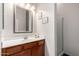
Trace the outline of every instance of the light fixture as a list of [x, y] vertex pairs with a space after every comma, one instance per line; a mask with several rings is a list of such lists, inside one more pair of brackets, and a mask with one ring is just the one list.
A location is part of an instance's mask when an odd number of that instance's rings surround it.
[[31, 10], [35, 10], [35, 6], [31, 6], [30, 10], [31, 8]]
[[24, 7], [26, 5], [24, 3], [20, 3], [19, 6]]
[[15, 5], [19, 5], [21, 3], [14, 3]]
[[25, 5], [26, 10], [27, 9], [30, 9], [31, 5], [29, 3]]
[[34, 11], [35, 10], [35, 6], [32, 5], [28, 3], [27, 4], [23, 3], [15, 3], [15, 5], [17, 5], [28, 10]]

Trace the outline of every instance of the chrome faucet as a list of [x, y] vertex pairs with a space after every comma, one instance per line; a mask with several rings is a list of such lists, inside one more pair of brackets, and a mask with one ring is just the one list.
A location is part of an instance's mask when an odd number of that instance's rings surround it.
[[35, 38], [39, 38], [39, 34], [35, 34]]

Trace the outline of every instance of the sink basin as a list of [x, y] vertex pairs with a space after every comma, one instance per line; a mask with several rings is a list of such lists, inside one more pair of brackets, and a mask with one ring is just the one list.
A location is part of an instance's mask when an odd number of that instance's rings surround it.
[[14, 39], [8, 40], [3, 40], [2, 42], [2, 46], [10, 45], [22, 42], [24, 39], [25, 38], [20, 38], [16, 39], [18, 38]]

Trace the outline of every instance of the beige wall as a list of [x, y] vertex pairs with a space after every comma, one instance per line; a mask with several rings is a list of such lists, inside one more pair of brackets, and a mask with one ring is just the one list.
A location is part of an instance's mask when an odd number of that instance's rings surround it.
[[45, 54], [50, 56], [54, 56], [55, 54], [55, 49], [56, 51], [55, 46], [55, 4], [51, 3], [43, 3], [45, 4], [41, 3], [37, 5], [37, 12], [38, 14], [40, 10], [41, 12], [41, 10], [45, 12], [46, 14], [44, 15], [49, 17], [48, 23], [46, 24], [42, 24], [42, 20], [39, 20], [37, 16], [37, 33], [42, 34], [44, 34], [46, 37], [46, 47]]

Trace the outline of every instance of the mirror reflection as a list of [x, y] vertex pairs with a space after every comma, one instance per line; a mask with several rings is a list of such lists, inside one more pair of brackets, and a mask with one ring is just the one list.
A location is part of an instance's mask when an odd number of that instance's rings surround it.
[[33, 31], [33, 15], [32, 11], [28, 10], [17, 5], [15, 5], [15, 9], [14, 12], [15, 10], [14, 14], [15, 18], [14, 16], [14, 32], [18, 33], [31, 32]]

